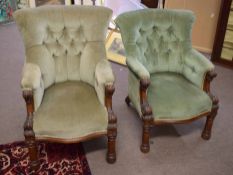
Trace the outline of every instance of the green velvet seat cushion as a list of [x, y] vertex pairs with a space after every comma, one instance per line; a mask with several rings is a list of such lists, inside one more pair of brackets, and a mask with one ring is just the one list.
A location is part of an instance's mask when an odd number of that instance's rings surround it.
[[148, 101], [152, 108], [154, 120], [181, 120], [190, 119], [198, 115], [211, 110], [212, 104], [210, 97], [201, 89], [194, 85], [182, 75], [173, 73], [157, 73], [151, 75], [151, 84], [148, 89]]
[[36, 112], [34, 118], [34, 123], [33, 128], [37, 137], [47, 137], [61, 139], [77, 139], [97, 132], [99, 133], [107, 131], [107, 127], [108, 121], [106, 108], [99, 102], [97, 95], [94, 88], [88, 84], [81, 81], [67, 81], [69, 82], [59, 83], [53, 85], [47, 89], [45, 91], [42, 103], [40, 107]]

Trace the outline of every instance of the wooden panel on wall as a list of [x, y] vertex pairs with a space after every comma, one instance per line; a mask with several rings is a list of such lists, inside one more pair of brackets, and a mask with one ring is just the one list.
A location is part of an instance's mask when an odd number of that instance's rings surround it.
[[195, 13], [196, 17], [196, 19], [195, 23], [193, 27], [193, 31], [192, 38], [193, 46], [199, 50], [202, 51], [206, 52], [211, 53], [212, 51], [214, 40], [217, 24], [218, 18], [221, 2], [221, 0], [204, 0], [206, 1], [200, 0], [166, 0], [165, 7], [165, 8], [178, 9], [187, 9], [191, 10]]
[[156, 8], [158, 4], [158, 0], [142, 0], [141, 2], [145, 5], [150, 8]]

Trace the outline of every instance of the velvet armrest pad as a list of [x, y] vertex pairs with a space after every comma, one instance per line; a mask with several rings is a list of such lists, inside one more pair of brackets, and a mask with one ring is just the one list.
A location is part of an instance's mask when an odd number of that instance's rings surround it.
[[214, 69], [214, 66], [210, 60], [209, 60], [203, 55], [199, 52], [194, 49], [192, 49], [191, 52], [190, 52], [186, 54], [184, 60], [184, 64], [183, 73], [185, 77], [195, 84], [201, 88], [202, 88], [204, 81], [206, 73]]
[[98, 62], [96, 67], [95, 74], [96, 80], [98, 84], [102, 84], [106, 85], [113, 84], [115, 79], [114, 80], [114, 76], [109, 62], [105, 59], [102, 60]]
[[139, 61], [135, 60], [137, 59], [127, 58], [126, 62], [131, 72], [133, 72], [136, 77], [140, 79], [150, 79], [150, 74], [147, 69], [146, 69], [144, 65], [142, 65]]
[[39, 66], [36, 65], [31, 63], [26, 63], [24, 66], [23, 71], [21, 83], [21, 86], [23, 90], [32, 90], [36, 89], [40, 87], [41, 73]]
[[100, 61], [99, 61], [96, 66], [95, 73], [95, 89], [99, 100], [102, 105], [105, 106], [105, 87], [106, 85], [110, 85], [114, 83], [114, 76], [109, 62], [105, 59], [104, 59]]

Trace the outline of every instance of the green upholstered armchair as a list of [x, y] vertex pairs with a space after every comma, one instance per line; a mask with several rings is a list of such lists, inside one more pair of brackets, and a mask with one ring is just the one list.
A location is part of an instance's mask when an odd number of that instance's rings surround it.
[[126, 51], [127, 63], [129, 69], [128, 82], [129, 80], [128, 93], [128, 97], [126, 97], [126, 102], [129, 106], [130, 101], [141, 117], [143, 122], [143, 130], [141, 152], [149, 152], [149, 133], [151, 124], [184, 123], [197, 119], [203, 116], [207, 116], [206, 124], [202, 134], [203, 139], [209, 139], [211, 134], [211, 130], [214, 118], [216, 116], [218, 107], [218, 100], [210, 92], [210, 82], [216, 75], [213, 71], [214, 67], [212, 63], [201, 54], [192, 48], [191, 41], [191, 30], [194, 19], [193, 13], [189, 11], [147, 9], [126, 13], [119, 16], [115, 21], [120, 29], [124, 45]]
[[15, 12], [14, 17], [22, 34], [25, 47], [26, 60], [23, 70], [23, 75], [21, 83], [22, 88], [27, 107], [27, 118], [24, 127], [24, 134], [29, 150], [31, 162], [31, 166], [34, 170], [38, 168], [38, 160], [36, 144], [35, 140], [45, 140], [66, 143], [78, 142], [100, 136], [107, 135], [108, 139], [108, 147], [107, 158], [108, 162], [112, 163], [116, 160], [115, 145], [115, 141], [117, 132], [116, 125], [117, 120], [112, 110], [112, 97], [114, 90], [114, 76], [109, 63], [106, 59], [105, 42], [106, 33], [112, 13], [110, 9], [104, 7], [82, 6], [44, 6], [37, 8], [20, 10]]

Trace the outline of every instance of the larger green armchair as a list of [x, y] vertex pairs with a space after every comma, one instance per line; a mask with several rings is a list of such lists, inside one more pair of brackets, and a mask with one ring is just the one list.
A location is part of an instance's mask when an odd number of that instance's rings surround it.
[[218, 109], [218, 100], [210, 92], [210, 81], [217, 75], [213, 72], [214, 66], [210, 61], [197, 51], [192, 48], [191, 41], [191, 30], [194, 19], [194, 14], [190, 11], [167, 10], [149, 9], [145, 9], [119, 15], [116, 21], [117, 25], [120, 29], [124, 45], [126, 51], [127, 63], [129, 69], [128, 82], [129, 80], [128, 93], [128, 97], [126, 97], [126, 102], [129, 106], [131, 102], [141, 117], [143, 122], [143, 129], [141, 149], [142, 152], [149, 152], [149, 133], [151, 125], [174, 123], [185, 123], [199, 118], [203, 116], [207, 116], [207, 120], [202, 135], [204, 139], [210, 139], [212, 125]]
[[116, 160], [115, 145], [115, 141], [117, 132], [116, 125], [117, 120], [112, 110], [112, 97], [114, 90], [114, 78], [112, 70], [109, 63], [106, 59], [105, 40], [107, 30], [112, 11], [104, 7], [82, 6], [44, 6], [37, 8], [20, 10], [15, 12], [14, 17], [22, 34], [25, 46], [26, 59], [21, 84], [27, 107], [27, 118], [24, 127], [24, 133], [30, 156], [32, 170], [37, 170], [39, 166], [37, 151], [36, 140], [55, 141], [55, 142], [68, 143], [78, 142], [100, 136], [107, 135], [108, 139], [108, 147], [107, 158], [108, 162], [112, 163]]

